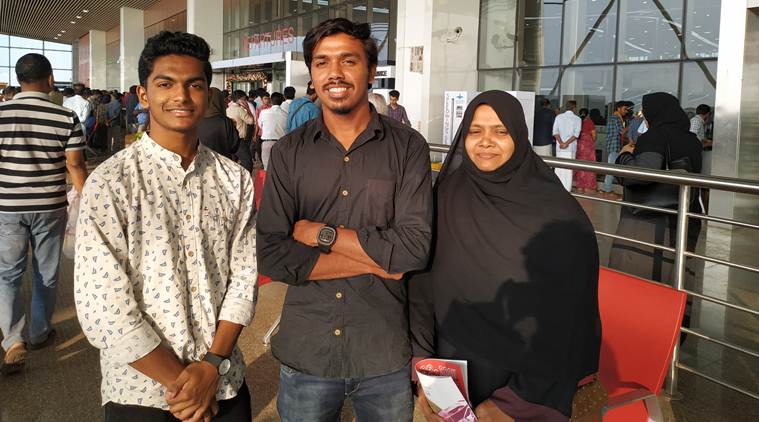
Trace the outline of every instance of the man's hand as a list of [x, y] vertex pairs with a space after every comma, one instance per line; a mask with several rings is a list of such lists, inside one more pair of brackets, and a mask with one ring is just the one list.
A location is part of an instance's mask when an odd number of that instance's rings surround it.
[[633, 143], [629, 143], [625, 145], [624, 145], [620, 152], [621, 153], [629, 152], [630, 154], [634, 153], [635, 149], [635, 144]]
[[197, 422], [204, 421], [209, 414], [214, 415], [215, 394], [218, 387], [219, 377], [217, 369], [211, 364], [203, 361], [189, 364], [170, 387], [167, 396], [167, 402], [174, 417], [186, 422]]
[[441, 417], [434, 413], [433, 409], [431, 408], [421, 387], [417, 388], [418, 393], [418, 397], [417, 404], [422, 412], [427, 422], [443, 422], [443, 419]]
[[479, 422], [514, 422], [514, 419], [504, 413], [490, 400], [486, 400], [476, 407], [475, 414]]
[[401, 280], [405, 274], [403, 273], [388, 273], [381, 269], [377, 269], [375, 267], [371, 273], [382, 278], [396, 280]]
[[318, 246], [317, 242], [318, 232], [325, 225], [322, 223], [312, 222], [308, 220], [301, 220], [296, 222], [293, 231], [293, 237], [295, 240], [308, 246], [314, 247]]
[[569, 144], [570, 143], [560, 142], [560, 149], [564, 149], [568, 148]]

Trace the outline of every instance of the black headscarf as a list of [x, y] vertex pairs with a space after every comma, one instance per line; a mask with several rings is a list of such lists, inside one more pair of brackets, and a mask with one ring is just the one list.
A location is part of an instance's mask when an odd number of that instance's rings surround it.
[[687, 156], [692, 167], [689, 171], [700, 173], [702, 165], [702, 145], [695, 134], [690, 132], [690, 122], [687, 115], [681, 107], [677, 98], [667, 93], [660, 92], [643, 95], [642, 104], [642, 111], [648, 125], [648, 130], [637, 139], [635, 151], [635, 155], [647, 152], [657, 152], [666, 158], [669, 147], [670, 161], [675, 161]]
[[[584, 211], [563, 187], [551, 169], [531, 149], [522, 106], [513, 96], [501, 91], [489, 91], [479, 95], [469, 104], [454, 142], [436, 183], [436, 242], [430, 272], [420, 278], [431, 281], [437, 340], [434, 354], [442, 357], [464, 359], [469, 362], [470, 395], [475, 406], [507, 383], [513, 374], [552, 380], [576, 380], [597, 371], [600, 343], [600, 323], [597, 304], [598, 250], [593, 228]], [[465, 152], [465, 140], [476, 109], [485, 104], [492, 106], [516, 143], [514, 154], [503, 166], [491, 173], [479, 170]], [[541, 398], [526, 398], [539, 403]]]

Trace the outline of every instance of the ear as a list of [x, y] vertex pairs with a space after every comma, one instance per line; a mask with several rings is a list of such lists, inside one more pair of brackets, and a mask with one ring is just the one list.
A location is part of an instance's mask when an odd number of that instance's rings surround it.
[[48, 78], [48, 82], [50, 87], [50, 90], [52, 90], [54, 86], [54, 78], [52, 73], [51, 73]]
[[137, 93], [138, 99], [142, 107], [148, 107], [148, 104], [147, 91], [142, 85], [138, 85], [137, 88]]
[[370, 85], [374, 83], [376, 75], [377, 67], [377, 65], [372, 65], [369, 70], [369, 74], [368, 83]]

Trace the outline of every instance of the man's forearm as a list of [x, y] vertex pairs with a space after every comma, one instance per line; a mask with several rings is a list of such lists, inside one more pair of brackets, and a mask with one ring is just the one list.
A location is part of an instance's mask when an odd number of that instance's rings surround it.
[[181, 373], [184, 369], [184, 366], [173, 353], [160, 344], [159, 346], [145, 356], [131, 363], [130, 366], [166, 387], [170, 387]]
[[85, 182], [87, 177], [87, 171], [85, 163], [75, 163], [67, 165], [67, 170], [69, 171], [72, 183], [75, 189], [81, 194]]
[[227, 357], [231, 355], [235, 345], [244, 326], [228, 321], [220, 320], [211, 346], [209, 352], [220, 356]]
[[394, 279], [400, 279], [404, 274], [389, 274], [376, 264], [367, 264], [341, 254], [333, 250], [330, 254], [320, 254], [320, 255], [308, 278], [311, 281], [318, 281], [347, 278], [365, 274], [373, 274], [383, 278]]

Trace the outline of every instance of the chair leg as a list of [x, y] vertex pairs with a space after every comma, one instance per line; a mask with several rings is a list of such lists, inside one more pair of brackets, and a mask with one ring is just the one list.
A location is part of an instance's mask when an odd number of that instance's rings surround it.
[[280, 322], [281, 318], [281, 314], [267, 331], [263, 338], [263, 343], [265, 346], [269, 346], [271, 338], [276, 330], [278, 329]]
[[645, 399], [644, 402], [648, 412], [648, 422], [663, 422], [664, 420], [663, 415], [656, 396], [652, 396]]

